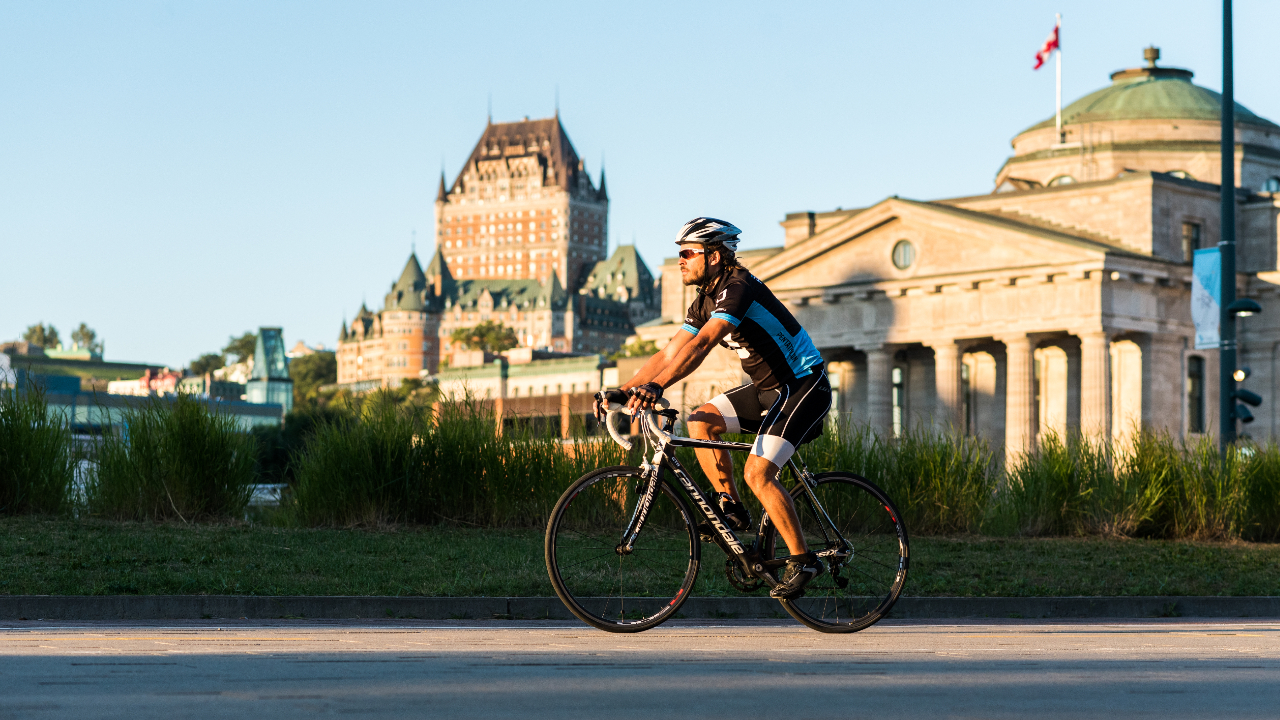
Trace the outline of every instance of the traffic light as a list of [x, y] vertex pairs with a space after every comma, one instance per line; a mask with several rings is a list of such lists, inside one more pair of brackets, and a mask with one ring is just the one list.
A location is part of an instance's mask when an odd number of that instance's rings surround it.
[[[1233, 397], [1242, 404], [1236, 404], [1234, 413], [1236, 418], [1246, 424], [1254, 421], [1254, 417], [1247, 406], [1258, 407], [1262, 402], [1262, 397], [1255, 393], [1242, 388], [1236, 388], [1233, 393]], [[1234, 370], [1233, 379], [1237, 382], [1244, 382], [1251, 374], [1251, 370], [1247, 367]]]

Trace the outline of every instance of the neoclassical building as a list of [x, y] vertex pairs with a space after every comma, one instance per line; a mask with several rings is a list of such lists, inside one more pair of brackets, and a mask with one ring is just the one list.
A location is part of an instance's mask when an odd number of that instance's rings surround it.
[[[925, 202], [892, 196], [866, 208], [786, 215], [783, 246], [743, 254], [746, 265], [790, 306], [828, 360], [841, 414], [890, 434], [916, 422], [987, 436], [1012, 454], [1033, 447], [1041, 433], [1079, 431], [1122, 440], [1141, 425], [1182, 436], [1214, 432], [1217, 420], [1218, 351], [1194, 349], [1190, 309], [1191, 251], [1219, 242], [1219, 94], [1193, 84], [1191, 71], [1159, 67], [1154, 63], [1112, 74], [1112, 84], [1071, 104], [1063, 112], [1065, 138], [1056, 137], [1052, 118], [1019, 133], [990, 193]], [[1253, 370], [1244, 386], [1265, 397], [1254, 422], [1241, 430], [1258, 439], [1280, 435], [1280, 277], [1276, 254], [1280, 245], [1280, 127], [1236, 105], [1238, 295], [1257, 299], [1265, 311], [1240, 322], [1240, 364]], [[667, 395], [689, 409], [722, 389], [743, 381], [736, 358], [724, 351]], [[639, 328], [640, 336], [663, 343], [678, 328], [691, 297], [672, 259], [664, 267], [662, 318]]]

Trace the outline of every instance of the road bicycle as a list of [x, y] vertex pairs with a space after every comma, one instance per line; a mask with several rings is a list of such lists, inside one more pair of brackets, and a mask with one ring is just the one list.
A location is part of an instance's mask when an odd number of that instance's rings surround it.
[[[644, 449], [641, 465], [600, 468], [576, 480], [561, 496], [549, 517], [544, 546], [548, 573], [558, 596], [579, 620], [609, 632], [641, 632], [674, 617], [694, 587], [701, 564], [702, 541], [697, 526], [704, 518], [709, 527], [709, 540], [726, 554], [724, 569], [729, 585], [746, 594], [780, 583], [787, 552], [767, 514], [763, 512], [753, 538], [745, 541], [731, 530], [712, 495], [697, 485], [676, 458], [676, 448], [714, 448], [746, 453], [752, 444], [674, 436], [671, 431], [678, 413], [663, 399], [658, 408], [635, 415]], [[807, 627], [824, 632], [856, 632], [872, 625], [888, 613], [903, 590], [910, 562], [907, 530], [891, 499], [868, 479], [846, 472], [811, 473], [796, 453], [778, 477], [786, 476], [807, 544], [825, 566], [825, 572], [811, 581], [800, 598], [779, 601], [786, 612]], [[630, 452], [634, 443], [617, 430], [623, 406], [612, 402], [604, 424], [613, 440]]]

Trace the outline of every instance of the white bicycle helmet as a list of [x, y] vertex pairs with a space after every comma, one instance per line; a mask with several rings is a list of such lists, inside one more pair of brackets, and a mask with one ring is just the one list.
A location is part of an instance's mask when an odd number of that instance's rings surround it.
[[729, 222], [709, 217], [699, 217], [690, 221], [682, 228], [677, 237], [676, 244], [696, 244], [705, 246], [722, 245], [730, 251], [736, 252], [739, 241], [740, 229]]

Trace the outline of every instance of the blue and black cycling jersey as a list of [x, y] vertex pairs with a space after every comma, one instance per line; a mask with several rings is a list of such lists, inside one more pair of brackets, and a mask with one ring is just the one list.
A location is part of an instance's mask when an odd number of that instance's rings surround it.
[[723, 274], [710, 291], [700, 293], [690, 306], [682, 329], [696, 335], [710, 318], [721, 318], [735, 328], [721, 344], [737, 352], [743, 367], [759, 390], [769, 390], [810, 375], [822, 362], [822, 358], [806, 332], [787, 309], [761, 281], [743, 268], [735, 268]]

